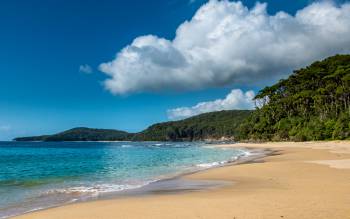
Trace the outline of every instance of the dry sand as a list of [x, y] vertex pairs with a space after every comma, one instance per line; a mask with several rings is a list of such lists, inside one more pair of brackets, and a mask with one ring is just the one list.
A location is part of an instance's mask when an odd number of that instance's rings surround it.
[[350, 141], [345, 141], [332, 142], [282, 143], [244, 144], [224, 145], [228, 147], [240, 147], [267, 148], [274, 151], [274, 155], [248, 163], [212, 169], [186, 176], [191, 179], [220, 180], [233, 182], [225, 187], [209, 190], [176, 194], [163, 194], [96, 201], [69, 205], [31, 213], [17, 217], [27, 219], [38, 218], [49, 219], [53, 218], [58, 219], [69, 218], [76, 219], [133, 218], [137, 219], [144, 218], [160, 219], [173, 218], [185, 219], [190, 218], [222, 218], [237, 219], [250, 218], [254, 219], [271, 218], [295, 218], [316, 219], [320, 218], [329, 219], [345, 219], [350, 217]]

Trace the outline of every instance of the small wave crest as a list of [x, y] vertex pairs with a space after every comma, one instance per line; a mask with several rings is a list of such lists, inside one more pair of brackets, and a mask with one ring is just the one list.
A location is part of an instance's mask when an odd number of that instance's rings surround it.
[[[222, 161], [218, 161], [207, 163], [203, 163], [195, 165], [197, 166], [197, 167], [206, 169], [214, 167], [222, 166], [226, 164], [234, 162], [243, 157], [247, 157], [252, 155], [253, 154], [249, 151], [245, 150], [240, 150], [240, 154], [231, 158], [232, 159]], [[224, 150], [226, 149], [224, 148], [223, 148]]]
[[227, 161], [222, 161], [218, 162], [204, 163], [196, 165], [197, 167], [204, 168], [209, 168], [223, 165], [229, 162]]
[[106, 193], [117, 192], [132, 189], [136, 189], [144, 186], [150, 183], [151, 182], [147, 182], [143, 183], [137, 184], [130, 185], [132, 184], [103, 184], [91, 186], [77, 186], [68, 188], [58, 189], [53, 189], [46, 192], [46, 194], [93, 194], [97, 195], [102, 193]]

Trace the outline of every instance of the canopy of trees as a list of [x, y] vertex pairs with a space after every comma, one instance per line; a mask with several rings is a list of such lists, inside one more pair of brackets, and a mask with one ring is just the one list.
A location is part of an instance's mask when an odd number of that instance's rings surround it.
[[27, 137], [17, 138], [13, 140], [20, 141], [111, 141], [126, 140], [131, 134], [128, 133], [123, 131], [107, 129], [94, 129], [82, 127], [77, 127], [79, 128], [74, 128], [69, 130], [52, 135], [37, 136], [31, 137]]
[[257, 103], [263, 104], [263, 106], [250, 115], [243, 123], [240, 127], [239, 138], [247, 140], [295, 140], [299, 141], [310, 140], [343, 139], [350, 139], [350, 55], [337, 55], [321, 61], [318, 61], [307, 67], [296, 71], [287, 79], [279, 81], [277, 84], [265, 88], [259, 92], [255, 99]]
[[237, 134], [239, 126], [245, 118], [250, 115], [252, 111], [246, 110], [226, 110], [228, 111], [223, 111], [206, 113], [186, 119], [182, 120], [155, 124], [140, 133], [136, 134], [133, 139], [136, 140], [178, 141], [190, 141], [197, 140], [214, 139], [218, 139], [222, 137], [227, 137], [231, 138]]

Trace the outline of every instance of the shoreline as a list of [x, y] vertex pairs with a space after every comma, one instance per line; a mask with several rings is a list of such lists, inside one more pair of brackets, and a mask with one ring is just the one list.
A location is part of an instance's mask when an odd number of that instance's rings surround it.
[[[350, 141], [336, 141], [334, 142], [307, 142], [293, 143], [289, 142], [271, 143], [241, 143], [226, 145], [217, 145], [217, 147], [242, 147], [268, 150], [272, 152], [266, 156], [255, 159], [236, 165], [230, 163], [224, 166], [216, 167], [185, 175], [180, 177], [186, 180], [226, 181], [231, 183], [218, 188], [200, 190], [200, 192], [159, 193], [142, 196], [109, 199], [76, 203], [28, 213], [15, 218], [114, 218], [118, 217], [127, 218], [215, 218], [257, 218], [279, 218], [283, 217], [294, 218], [349, 218], [350, 212], [348, 208], [350, 204], [350, 186], [346, 179], [350, 177]], [[324, 184], [332, 179], [330, 184], [332, 192], [324, 192], [325, 186]], [[153, 209], [157, 214], [147, 213], [148, 208]], [[330, 206], [324, 205], [327, 201], [336, 203]], [[339, 165], [342, 169], [331, 167]]]
[[[56, 205], [54, 205], [43, 207], [39, 207], [35, 209], [5, 217], [6, 218], [14, 218], [29, 214], [72, 205], [84, 203], [92, 202], [127, 198], [132, 197], [141, 197], [166, 194], [178, 194], [188, 192], [208, 190], [218, 188], [225, 186], [230, 183], [225, 181], [205, 180], [197, 180], [187, 179], [188, 176], [212, 169], [220, 168], [233, 165], [239, 165], [243, 163], [252, 162], [255, 160], [268, 156], [271, 152], [270, 150], [239, 147], [238, 150], [244, 150], [246, 154], [242, 155], [239, 155], [232, 160], [228, 160], [217, 164], [208, 164], [208, 167], [202, 167], [196, 170], [195, 169], [177, 173], [173, 175], [165, 176], [140, 187], [101, 194], [83, 199], [77, 199]], [[222, 147], [218, 145], [209, 145], [203, 147], [209, 147], [228, 148], [226, 147]], [[207, 164], [198, 164], [202, 166]]]

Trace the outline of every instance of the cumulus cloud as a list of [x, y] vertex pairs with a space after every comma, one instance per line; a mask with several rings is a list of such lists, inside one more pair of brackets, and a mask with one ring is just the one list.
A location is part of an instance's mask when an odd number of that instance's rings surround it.
[[183, 107], [167, 110], [168, 118], [174, 120], [181, 119], [208, 112], [225, 110], [240, 109], [254, 109], [254, 101], [252, 100], [256, 94], [252, 90], [245, 92], [239, 89], [234, 89], [223, 99], [219, 99], [212, 101], [205, 102], [201, 102], [191, 107]]
[[79, 68], [79, 72], [80, 72], [84, 73], [89, 74], [93, 73], [93, 71], [92, 67], [86, 64], [82, 65], [80, 65]]
[[105, 87], [115, 94], [122, 94], [136, 92], [170, 90], [191, 90], [212, 87], [239, 85], [244, 83], [259, 84], [267, 80], [271, 81], [287, 75], [294, 69], [305, 66], [313, 61], [318, 60], [337, 53], [350, 53], [350, 3], [338, 4], [328, 1], [313, 3], [291, 15], [282, 11], [272, 15], [267, 13], [267, 3], [257, 3], [251, 10], [239, 2], [211, 0], [196, 11], [192, 19], [181, 24], [176, 31], [175, 39], [169, 40], [152, 35], [142, 36], [134, 39], [132, 43], [118, 52], [114, 60], [101, 64], [99, 69], [110, 77], [105, 82]]

